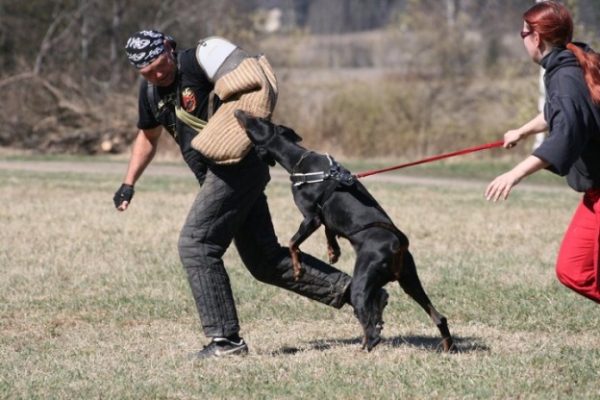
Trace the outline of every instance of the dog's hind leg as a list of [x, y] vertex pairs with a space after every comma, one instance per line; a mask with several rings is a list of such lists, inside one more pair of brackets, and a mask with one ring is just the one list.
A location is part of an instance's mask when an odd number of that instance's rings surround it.
[[321, 226], [321, 221], [318, 215], [313, 215], [305, 218], [302, 222], [298, 230], [291, 239], [289, 243], [289, 248], [291, 257], [296, 281], [300, 280], [306, 271], [300, 260], [300, 251], [299, 246], [313, 233]]
[[339, 259], [341, 252], [336, 236], [331, 230], [325, 227], [325, 231], [327, 242], [327, 247], [329, 259], [330, 264], [335, 264]]
[[403, 262], [398, 281], [403, 290], [421, 306], [427, 313], [439, 329], [442, 337], [442, 345], [444, 352], [454, 352], [456, 349], [448, 327], [446, 318], [435, 309], [423, 288], [416, 271], [416, 266], [413, 257], [407, 249], [404, 253]]

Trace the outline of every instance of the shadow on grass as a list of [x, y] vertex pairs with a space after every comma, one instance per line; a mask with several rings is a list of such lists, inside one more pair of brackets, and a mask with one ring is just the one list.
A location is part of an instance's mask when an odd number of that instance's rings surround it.
[[[417, 336], [397, 336], [390, 338], [384, 338], [378, 347], [383, 345], [394, 348], [398, 348], [404, 346], [416, 347], [427, 351], [442, 352], [441, 340], [439, 337]], [[271, 356], [291, 355], [302, 352], [311, 351], [324, 351], [343, 346], [355, 346], [359, 350], [363, 342], [361, 338], [346, 339], [331, 341], [312, 341], [308, 342], [308, 346], [302, 348], [292, 347], [284, 347], [273, 352]], [[482, 351], [489, 352], [490, 348], [473, 337], [453, 337], [455, 345], [456, 353], [462, 354]]]

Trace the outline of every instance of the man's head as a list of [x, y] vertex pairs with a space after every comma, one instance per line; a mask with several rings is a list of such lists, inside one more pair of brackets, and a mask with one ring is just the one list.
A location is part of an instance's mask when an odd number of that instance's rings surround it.
[[151, 83], [157, 86], [169, 86], [176, 78], [177, 68], [173, 53], [177, 43], [170, 37], [156, 30], [144, 30], [136, 33], [128, 39], [125, 48], [126, 53], [130, 62], [137, 68], [142, 76]]

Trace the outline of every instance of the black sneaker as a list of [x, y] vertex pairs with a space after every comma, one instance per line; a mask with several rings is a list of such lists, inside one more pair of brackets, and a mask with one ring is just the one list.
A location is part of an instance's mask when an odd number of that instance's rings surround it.
[[376, 318], [375, 322], [376, 328], [380, 332], [383, 328], [384, 321], [383, 320], [383, 312], [388, 303], [389, 295], [387, 291], [382, 288], [378, 293], [376, 298], [373, 304], [373, 314]]
[[190, 355], [189, 358], [195, 360], [199, 360], [216, 357], [220, 357], [230, 355], [243, 355], [248, 353], [248, 347], [244, 340], [240, 338], [239, 342], [233, 341], [226, 338], [213, 338], [211, 342], [200, 351]]

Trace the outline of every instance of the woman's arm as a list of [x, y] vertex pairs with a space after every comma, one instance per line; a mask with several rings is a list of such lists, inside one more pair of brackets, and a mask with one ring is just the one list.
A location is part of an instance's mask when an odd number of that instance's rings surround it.
[[519, 141], [531, 135], [543, 132], [547, 130], [548, 126], [543, 113], [539, 113], [536, 117], [531, 120], [518, 129], [512, 130], [507, 131], [504, 135], [504, 148], [511, 148], [515, 146]]
[[512, 188], [519, 183], [521, 179], [549, 166], [549, 163], [535, 156], [531, 155], [524, 160], [508, 172], [497, 177], [489, 184], [485, 192], [485, 196], [487, 200], [497, 201], [501, 198], [506, 201]]

